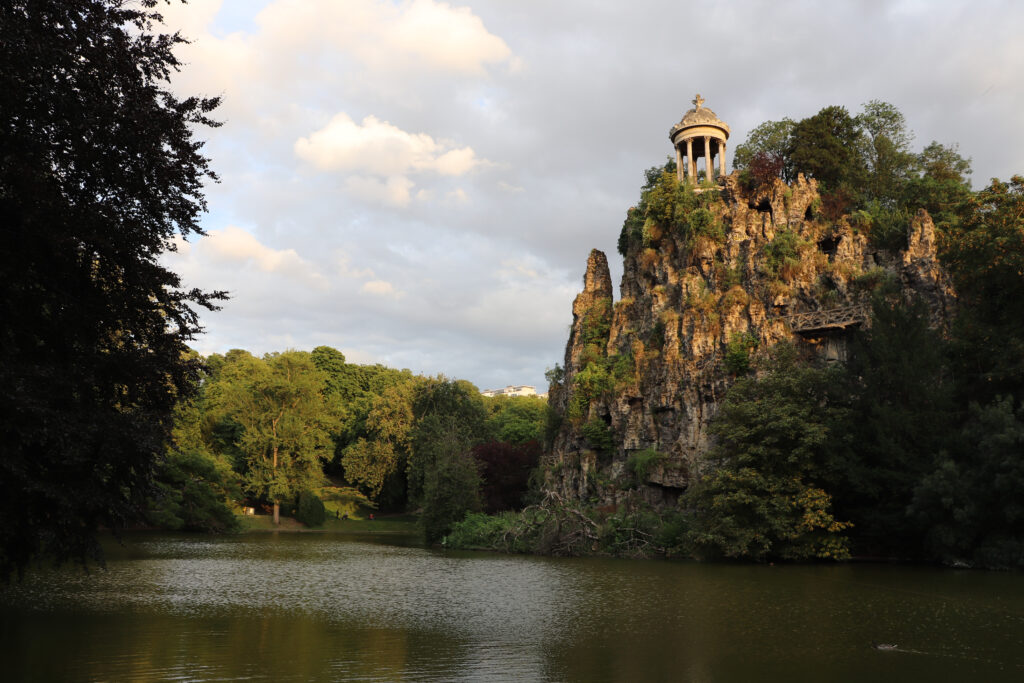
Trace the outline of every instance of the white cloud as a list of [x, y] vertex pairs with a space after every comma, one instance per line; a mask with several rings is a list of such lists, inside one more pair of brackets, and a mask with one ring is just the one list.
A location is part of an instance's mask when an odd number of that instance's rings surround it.
[[208, 235], [201, 243], [201, 250], [215, 261], [245, 265], [251, 264], [261, 271], [269, 273], [274, 273], [309, 282], [321, 288], [326, 287], [326, 279], [308, 262], [300, 257], [294, 248], [276, 250], [261, 243], [254, 235], [239, 227], [230, 225], [221, 230], [211, 230]]
[[396, 296], [400, 294], [391, 283], [383, 280], [373, 280], [365, 282], [361, 288], [361, 291], [375, 295], [386, 296]]
[[256, 19], [270, 39], [285, 49], [303, 51], [312, 46], [324, 45], [350, 53], [368, 68], [384, 70], [426, 69], [476, 75], [484, 74], [487, 65], [510, 61], [512, 53], [505, 41], [489, 32], [480, 19], [470, 9], [427, 0], [415, 0], [398, 4], [382, 0], [277, 0], [264, 9]]
[[297, 156], [320, 170], [327, 171], [343, 170], [360, 171], [383, 176], [393, 176], [414, 172], [432, 171], [447, 175], [462, 175], [478, 164], [474, 151], [468, 147], [446, 150], [448, 146], [423, 133], [409, 133], [389, 123], [370, 116], [365, 117], [361, 124], [356, 124], [346, 113], [338, 113], [325, 127], [295, 141], [294, 149]]
[[340, 277], [361, 279], [374, 277], [374, 271], [369, 268], [353, 268], [351, 265], [351, 257], [347, 254], [343, 252], [338, 252], [335, 260], [336, 268], [336, 272]]
[[346, 179], [345, 186], [350, 194], [373, 203], [403, 207], [409, 204], [411, 197], [410, 191], [413, 186], [413, 182], [404, 176], [393, 176], [384, 180], [372, 177], [356, 176], [351, 176]]
[[[923, 0], [821, 4], [736, 2], [709, 5], [707, 20], [685, 45], [677, 37], [689, 7], [666, 1], [641, 13], [629, 4], [530, 0], [197, 0], [161, 8], [194, 42], [177, 52], [187, 66], [172, 82], [182, 95], [224, 95], [221, 128], [199, 132], [222, 182], [207, 189], [212, 214], [203, 223], [213, 238], [193, 240], [169, 257], [188, 285], [232, 291], [224, 311], [204, 316], [206, 349], [248, 348], [261, 352], [292, 346], [333, 345], [353, 358], [466, 377], [480, 384], [542, 383], [542, 371], [560, 358], [587, 254], [592, 246], [606, 251], [615, 280], [622, 270], [614, 249], [626, 208], [637, 201], [644, 169], [662, 162], [672, 150], [665, 131], [687, 110], [697, 89], [732, 127], [731, 150], [763, 120], [810, 116], [824, 106], [841, 103], [853, 112], [873, 97], [890, 101], [904, 112], [920, 147], [932, 139], [959, 144], [964, 155], [973, 157], [976, 183], [1017, 172], [1024, 150], [1019, 113], [1023, 108], [1024, 44], [1015, 33], [1024, 20], [1024, 4], [979, 0], [943, 3], [941, 12]], [[750, 64], [768, 64], [751, 80]], [[785, 32], [763, 30], [766, 24], [786, 26]], [[245, 226], [245, 234], [231, 233], [228, 224]]]
[[434, 160], [433, 168], [443, 175], [459, 176], [464, 174], [476, 167], [481, 162], [476, 158], [473, 150], [469, 147], [464, 147], [446, 152]]
[[450, 203], [463, 204], [468, 202], [468, 196], [462, 188], [456, 188], [456, 189], [446, 194], [446, 198]]

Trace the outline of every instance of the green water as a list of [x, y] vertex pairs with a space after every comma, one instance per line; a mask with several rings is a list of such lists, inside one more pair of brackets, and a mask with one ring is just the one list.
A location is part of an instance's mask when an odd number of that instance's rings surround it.
[[[311, 534], [255, 534], [235, 537], [132, 536], [125, 548], [112, 548], [107, 570], [36, 571], [21, 584], [0, 589], [0, 679], [7, 681], [234, 681], [344, 681], [1024, 681], [1024, 575], [877, 565], [813, 566], [737, 566], [674, 562], [543, 558], [431, 551], [407, 539]], [[896, 651], [878, 651], [871, 643], [896, 643]]]

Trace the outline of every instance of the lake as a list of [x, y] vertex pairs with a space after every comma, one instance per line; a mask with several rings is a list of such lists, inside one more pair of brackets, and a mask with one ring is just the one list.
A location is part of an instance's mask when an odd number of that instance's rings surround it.
[[[6, 681], [331, 681], [1024, 681], [1024, 575], [886, 565], [757, 566], [684, 562], [547, 558], [430, 550], [403, 536], [270, 533], [217, 537], [152, 534], [130, 534], [123, 547], [110, 543], [107, 570], [38, 569], [21, 583], [0, 588], [0, 678]], [[896, 650], [875, 650], [874, 643], [895, 644]]]

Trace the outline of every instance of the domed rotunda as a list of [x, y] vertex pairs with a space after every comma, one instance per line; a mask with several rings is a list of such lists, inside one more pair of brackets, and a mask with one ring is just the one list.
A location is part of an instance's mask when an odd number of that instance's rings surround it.
[[692, 102], [696, 106], [686, 112], [681, 121], [671, 128], [669, 136], [676, 150], [677, 176], [680, 181], [697, 182], [697, 159], [703, 156], [705, 160], [704, 168], [706, 180], [714, 180], [714, 155], [719, 157], [719, 172], [722, 177], [726, 174], [725, 150], [730, 131], [729, 126], [719, 119], [713, 111], [703, 106], [704, 99], [698, 93]]

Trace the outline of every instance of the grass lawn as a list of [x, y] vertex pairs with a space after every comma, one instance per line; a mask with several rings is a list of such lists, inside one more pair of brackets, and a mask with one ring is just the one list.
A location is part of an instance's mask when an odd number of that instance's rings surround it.
[[408, 515], [390, 515], [369, 520], [369, 510], [357, 518], [343, 519], [328, 518], [322, 527], [310, 528], [289, 517], [280, 516], [280, 526], [274, 526], [271, 515], [237, 516], [242, 532], [262, 532], [271, 531], [294, 532], [397, 534], [413, 534], [418, 533], [416, 516]]

